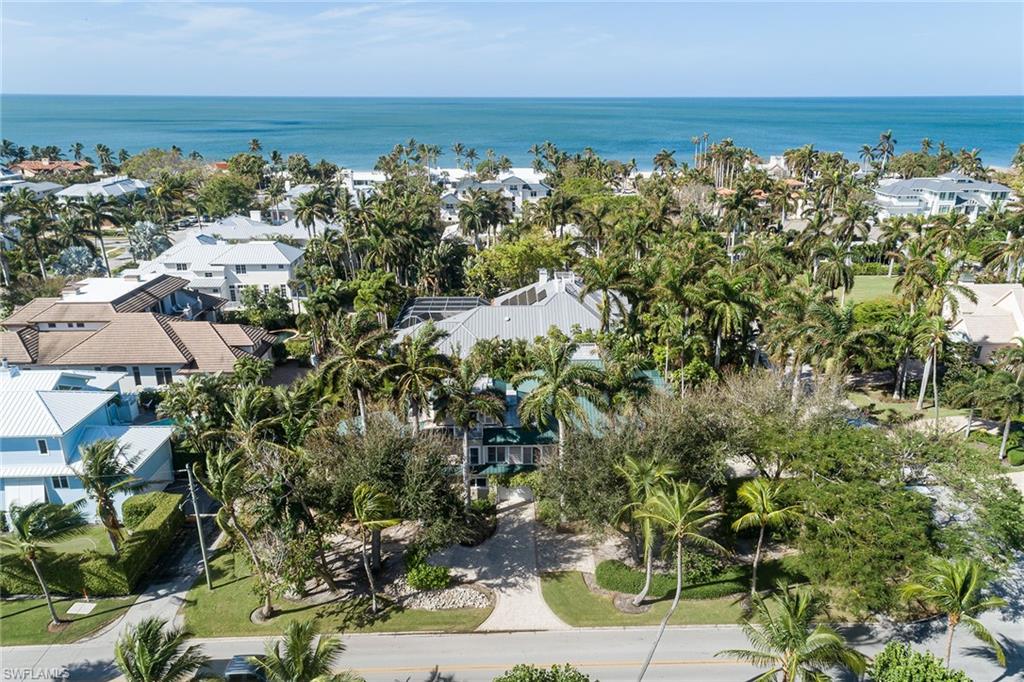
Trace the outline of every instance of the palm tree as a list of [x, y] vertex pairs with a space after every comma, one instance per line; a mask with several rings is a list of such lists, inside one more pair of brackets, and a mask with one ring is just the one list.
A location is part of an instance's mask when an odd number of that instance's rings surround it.
[[715, 337], [714, 366], [716, 370], [720, 367], [723, 336], [733, 336], [745, 329], [747, 324], [752, 317], [756, 306], [756, 299], [747, 289], [749, 281], [745, 275], [733, 275], [719, 267], [709, 273], [704, 289], [705, 309]]
[[696, 545], [724, 552], [724, 548], [705, 535], [707, 527], [724, 514], [710, 511], [711, 500], [702, 489], [690, 482], [674, 484], [655, 491], [642, 510], [637, 513], [640, 518], [648, 518], [656, 525], [661, 527], [669, 539], [676, 543], [676, 590], [672, 604], [661, 622], [657, 636], [638, 675], [638, 682], [642, 681], [665, 631], [667, 624], [677, 607], [681, 596], [683, 572], [683, 554], [685, 545]]
[[84, 531], [87, 522], [78, 505], [60, 505], [41, 502], [33, 502], [23, 507], [16, 505], [11, 506], [9, 512], [11, 531], [0, 535], [0, 546], [8, 548], [31, 566], [40, 585], [50, 613], [53, 625], [61, 622], [56, 612], [45, 580], [40, 569], [39, 561], [49, 549], [43, 544], [61, 540]]
[[663, 174], [668, 175], [677, 167], [677, 163], [674, 157], [675, 151], [662, 148], [653, 158], [653, 164], [656, 169]]
[[859, 676], [866, 668], [866, 657], [847, 645], [842, 636], [828, 625], [812, 623], [824, 611], [821, 602], [805, 591], [792, 589], [788, 585], [783, 591], [767, 600], [755, 596], [755, 618], [745, 621], [741, 627], [754, 649], [732, 649], [718, 652], [715, 656], [726, 656], [743, 660], [757, 666], [771, 669], [756, 678], [760, 682], [814, 682], [831, 679], [825, 672], [830, 667], [837, 666], [848, 669]]
[[830, 291], [841, 289], [840, 303], [845, 304], [846, 295], [854, 286], [854, 272], [852, 267], [847, 261], [845, 249], [835, 244], [825, 244], [815, 252], [816, 258], [821, 259], [814, 277], [814, 281], [823, 285]]
[[588, 417], [579, 399], [589, 399], [596, 402], [600, 397], [599, 387], [602, 379], [600, 372], [592, 366], [573, 363], [572, 358], [578, 348], [577, 343], [549, 336], [530, 347], [529, 354], [534, 370], [517, 373], [511, 380], [513, 387], [532, 380], [538, 384], [524, 397], [517, 410], [522, 421], [542, 429], [548, 426], [553, 418], [557, 429], [559, 462], [563, 442], [568, 428], [576, 422], [586, 423]]
[[423, 407], [428, 404], [432, 393], [437, 389], [450, 372], [450, 359], [436, 348], [436, 344], [448, 335], [437, 327], [429, 320], [421, 329], [403, 339], [393, 354], [390, 362], [380, 371], [379, 376], [391, 376], [394, 381], [394, 393], [398, 403], [413, 418], [413, 432], [418, 436], [420, 425], [420, 417]]
[[338, 637], [324, 636], [317, 639], [316, 621], [309, 620], [302, 622], [293, 622], [286, 628], [282, 642], [268, 642], [265, 647], [265, 657], [250, 657], [250, 662], [258, 667], [264, 674], [268, 682], [355, 682], [361, 678], [347, 673], [334, 674], [331, 671], [338, 658], [345, 650], [345, 646]]
[[1004, 423], [999, 452], [1000, 460], [1006, 459], [1008, 442], [1012, 420], [1024, 411], [1024, 389], [1019, 378], [1015, 378], [1009, 371], [999, 371], [990, 376], [988, 383], [982, 396], [983, 404], [986, 408], [1000, 417]]
[[96, 194], [89, 194], [81, 203], [76, 206], [76, 210], [83, 220], [86, 226], [98, 240], [107, 276], [112, 276], [103, 235], [103, 227], [105, 223], [114, 223], [117, 219], [112, 202], [106, 197]]
[[670, 464], [660, 463], [653, 459], [640, 459], [626, 454], [622, 464], [616, 466], [616, 470], [627, 481], [630, 502], [625, 505], [619, 514], [623, 517], [640, 521], [640, 529], [643, 545], [643, 556], [645, 564], [645, 580], [642, 590], [633, 598], [633, 604], [639, 606], [646, 597], [650, 589], [653, 577], [653, 562], [655, 531], [655, 525], [651, 518], [638, 515], [646, 506], [658, 490], [670, 484], [677, 473], [676, 468]]
[[[946, 320], [942, 315], [933, 315], [923, 322], [920, 330], [915, 338], [915, 345], [919, 350], [927, 355], [922, 382], [923, 386], [927, 384], [929, 367], [931, 372], [935, 418], [935, 428], [937, 433], [939, 428], [939, 415], [938, 362], [949, 337], [949, 332]], [[922, 409], [923, 395], [919, 397], [918, 409]]]
[[956, 629], [962, 623], [980, 640], [992, 648], [1000, 664], [1006, 667], [1005, 653], [994, 637], [974, 616], [988, 610], [1005, 606], [1007, 602], [1002, 598], [981, 596], [987, 584], [982, 565], [971, 559], [934, 559], [919, 583], [910, 583], [904, 586], [901, 593], [905, 600], [920, 602], [946, 615], [947, 629], [946, 664], [950, 662], [953, 640]]
[[259, 584], [266, 587], [261, 615], [267, 620], [273, 615], [272, 595], [266, 575], [264, 564], [248, 531], [243, 524], [240, 515], [241, 507], [248, 493], [247, 487], [252, 475], [247, 464], [238, 451], [234, 452], [218, 449], [207, 452], [205, 466], [198, 477], [201, 484], [214, 500], [221, 504], [216, 519], [219, 527], [230, 536], [235, 535], [241, 538], [248, 551], [254, 568], [260, 577]]
[[184, 645], [190, 634], [180, 628], [166, 629], [167, 621], [151, 616], [136, 625], [129, 625], [117, 640], [114, 649], [115, 664], [127, 682], [178, 682], [195, 679], [194, 674], [212, 660], [203, 654], [201, 645]]
[[584, 281], [580, 296], [585, 297], [593, 291], [601, 296], [600, 311], [601, 321], [600, 332], [607, 333], [610, 329], [613, 310], [620, 320], [625, 317], [627, 310], [621, 290], [633, 283], [627, 267], [623, 261], [599, 257], [586, 260], [581, 264], [580, 271]]
[[757, 527], [759, 532], [752, 568], [751, 595], [756, 595], [757, 572], [766, 530], [780, 527], [799, 518], [802, 509], [800, 505], [780, 506], [785, 485], [780, 481], [769, 481], [763, 478], [757, 478], [744, 482], [738, 489], [737, 496], [750, 510], [732, 524], [733, 529], [737, 531]]
[[301, 195], [294, 200], [294, 213], [296, 224], [303, 226], [311, 238], [316, 235], [316, 225], [318, 221], [328, 222], [332, 217], [332, 203], [319, 187], [314, 190]]
[[892, 130], [888, 130], [881, 134], [876, 149], [882, 164], [881, 171], [884, 173], [887, 163], [894, 155], [897, 142], [894, 138]]
[[360, 530], [362, 556], [363, 564], [367, 577], [371, 594], [372, 613], [377, 613], [377, 592], [368, 552], [368, 541], [372, 533], [398, 524], [402, 520], [397, 517], [395, 501], [386, 493], [375, 488], [364, 481], [356, 487], [353, 493], [353, 514]]
[[435, 407], [438, 419], [451, 421], [462, 430], [463, 444], [462, 469], [466, 511], [470, 505], [470, 490], [471, 468], [469, 445], [469, 434], [485, 416], [501, 421], [505, 413], [506, 404], [504, 396], [492, 387], [477, 388], [486, 377], [474, 363], [468, 360], [462, 360], [456, 370], [439, 387]]
[[87, 493], [97, 504], [97, 515], [106, 530], [115, 556], [120, 556], [120, 545], [123, 540], [123, 527], [119, 519], [114, 499], [117, 494], [130, 494], [145, 488], [145, 482], [133, 475], [139, 463], [139, 455], [129, 455], [116, 439], [99, 439], [80, 448], [81, 459], [78, 477]]
[[969, 410], [965, 432], [965, 440], [970, 438], [975, 412], [978, 406], [983, 404], [991, 396], [990, 392], [992, 387], [990, 374], [982, 365], [967, 370], [960, 380], [946, 385], [945, 391], [949, 400], [958, 405], [967, 405]]
[[250, 153], [259, 153], [262, 149], [262, 145], [259, 139], [254, 138], [249, 141], [248, 146]]
[[475, 248], [478, 252], [481, 248], [479, 235], [486, 230], [487, 220], [487, 197], [486, 192], [475, 188], [468, 191], [466, 198], [460, 201], [458, 215], [460, 230], [464, 237], [472, 235]]
[[851, 363], [862, 359], [867, 360], [873, 358], [873, 351], [868, 341], [880, 338], [879, 331], [869, 328], [860, 328], [855, 318], [853, 305], [838, 306], [833, 302], [816, 302], [810, 306], [806, 327], [808, 350], [813, 362], [827, 374], [837, 378], [845, 377]]
[[351, 314], [341, 313], [335, 316], [329, 332], [333, 351], [321, 368], [320, 379], [328, 394], [337, 397], [354, 397], [357, 401], [361, 423], [365, 430], [366, 420], [366, 392], [372, 389], [375, 379], [384, 365], [381, 350], [391, 339], [391, 333], [381, 329], [371, 314], [366, 312]]

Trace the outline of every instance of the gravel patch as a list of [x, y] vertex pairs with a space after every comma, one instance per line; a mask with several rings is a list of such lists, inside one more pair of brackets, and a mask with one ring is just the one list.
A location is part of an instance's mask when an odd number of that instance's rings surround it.
[[404, 575], [384, 586], [383, 593], [392, 599], [404, 608], [436, 611], [443, 610], [467, 608], [488, 608], [491, 604], [491, 598], [481, 589], [465, 585], [457, 585], [439, 590], [419, 591], [409, 586]]

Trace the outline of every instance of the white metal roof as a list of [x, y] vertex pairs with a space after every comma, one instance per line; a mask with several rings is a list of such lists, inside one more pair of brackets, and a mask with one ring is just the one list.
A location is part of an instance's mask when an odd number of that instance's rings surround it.
[[[83, 431], [81, 443], [91, 443], [97, 440], [115, 438], [127, 457], [138, 457], [137, 467], [140, 467], [157, 449], [171, 438], [175, 430], [174, 426], [165, 426], [143, 425], [139, 426], [119, 425], [112, 426], [88, 426]], [[74, 461], [71, 466], [75, 468]]]
[[115, 387], [120, 380], [126, 374], [118, 372], [74, 370], [61, 370], [12, 367], [6, 368], [0, 368], [0, 391], [40, 391], [55, 390], [64, 380], [77, 378], [85, 379], [86, 385], [93, 389], [106, 390]]
[[303, 254], [302, 250], [280, 242], [262, 241], [253, 241], [245, 243], [233, 245], [210, 262], [214, 265], [257, 264], [292, 264], [301, 258]]
[[67, 390], [33, 391], [18, 391], [2, 390], [0, 394], [0, 412], [4, 417], [0, 422], [0, 437], [61, 437], [73, 428], [105, 405], [117, 393], [105, 391], [73, 391]]

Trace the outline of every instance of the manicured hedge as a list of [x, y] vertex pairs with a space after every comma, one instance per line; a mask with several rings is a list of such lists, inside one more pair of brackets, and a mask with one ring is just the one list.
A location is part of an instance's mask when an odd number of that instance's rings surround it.
[[156, 507], [157, 501], [152, 495], [146, 494], [131, 496], [123, 503], [121, 513], [121, 518], [124, 525], [130, 529], [134, 529], [140, 525], [145, 518], [149, 516]]
[[[131, 504], [126, 500], [127, 507], [139, 509], [151, 508], [150, 513], [141, 520], [123, 545], [120, 559], [93, 551], [74, 553], [47, 554], [41, 562], [41, 569], [50, 591], [56, 594], [102, 596], [118, 596], [130, 594], [159, 557], [167, 548], [184, 521], [184, 513], [178, 508], [183, 497], [178, 494], [155, 492], [136, 496]], [[40, 588], [30, 565], [6, 555], [0, 565], [0, 595], [39, 594]]]
[[[684, 568], [684, 578], [681, 599], [711, 599], [744, 592], [749, 589], [749, 572], [746, 567], [728, 567], [715, 575], [697, 582], [687, 580]], [[632, 594], [640, 593], [645, 580], [645, 573], [641, 570], [635, 570], [616, 560], [605, 560], [597, 566], [595, 576], [599, 586], [607, 590]], [[674, 574], [655, 573], [652, 579], [652, 584], [649, 594], [651, 598], [658, 599], [666, 598], [674, 595], [676, 587], [676, 579]]]

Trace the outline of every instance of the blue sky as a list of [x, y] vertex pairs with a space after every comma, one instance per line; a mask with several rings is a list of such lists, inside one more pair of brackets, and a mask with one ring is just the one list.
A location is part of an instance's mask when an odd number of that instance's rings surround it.
[[3, 93], [337, 96], [740, 96], [951, 95], [1024, 94], [1024, 3], [753, 3], [745, 4], [493, 3], [360, 3], [104, 2], [50, 3], [0, 2]]

